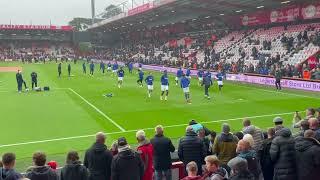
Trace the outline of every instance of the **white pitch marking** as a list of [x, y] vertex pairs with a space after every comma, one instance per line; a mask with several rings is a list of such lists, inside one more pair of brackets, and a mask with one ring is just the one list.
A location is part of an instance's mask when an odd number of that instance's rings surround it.
[[[7, 147], [17, 146], [33, 144], [37, 144], [49, 142], [63, 141], [66, 140], [79, 139], [83, 138], [94, 137], [95, 135], [94, 133], [93, 135], [89, 135], [77, 136], [60, 138], [43, 140], [26, 142], [12, 144], [0, 145], [0, 148]], [[240, 117], [242, 118], [236, 118], [226, 119], [220, 120], [210, 121], [198, 122], [201, 124], [217, 123], [222, 122], [234, 121], [243, 119], [245, 117]], [[284, 115], [291, 114], [295, 113], [293, 112], [288, 112], [286, 113], [282, 113], [272, 114], [262, 115], [247, 117], [248, 118], [255, 119], [253, 118], [268, 117]], [[106, 135], [110, 135], [126, 133], [135, 132], [139, 130], [128, 130], [126, 131], [120, 131], [116, 132], [106, 133]], [[174, 125], [164, 126], [164, 128], [172, 128], [177, 127], [186, 126], [189, 124], [176, 124], [178, 125]], [[142, 130], [154, 130], [154, 128], [145, 128]]]
[[123, 132], [127, 131], [126, 130], [114, 121], [108, 116], [95, 106], [79, 94], [71, 88], [68, 88], [69, 90], [79, 97], [85, 102], [89, 105], [99, 113], [107, 119], [118, 128]]

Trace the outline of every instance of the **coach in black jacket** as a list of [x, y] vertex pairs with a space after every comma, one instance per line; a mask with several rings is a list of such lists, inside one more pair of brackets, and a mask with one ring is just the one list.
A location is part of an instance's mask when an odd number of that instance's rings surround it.
[[162, 126], [158, 126], [154, 129], [156, 130], [156, 135], [150, 141], [154, 148], [154, 152], [153, 163], [155, 171], [156, 180], [162, 180], [162, 177], [165, 176], [167, 180], [171, 180], [171, 157], [170, 152], [174, 152], [175, 148], [172, 143], [171, 140], [163, 135], [163, 128]]
[[84, 166], [88, 168], [89, 170], [89, 180], [110, 180], [111, 176], [111, 167], [112, 159], [113, 157], [111, 153], [107, 148], [108, 147], [104, 144], [105, 142], [105, 137], [104, 133], [101, 133], [101, 132], [96, 134], [96, 141], [92, 146], [90, 149], [88, 149], [85, 155], [84, 160]]
[[[186, 130], [186, 136], [180, 139], [178, 150], [178, 154], [179, 158], [184, 164], [186, 166], [189, 162], [194, 161], [197, 163], [198, 167], [201, 167], [204, 162], [204, 159], [206, 155], [206, 149], [204, 144], [202, 140], [198, 137], [196, 133], [194, 132], [193, 131], [191, 126], [188, 126]], [[198, 168], [198, 174], [201, 174], [202, 172], [202, 168]]]

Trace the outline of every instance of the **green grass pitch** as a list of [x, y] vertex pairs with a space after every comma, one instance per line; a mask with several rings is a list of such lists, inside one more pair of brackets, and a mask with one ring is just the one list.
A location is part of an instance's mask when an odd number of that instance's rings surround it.
[[[57, 64], [52, 62], [47, 64], [0, 63], [0, 66], [23, 66], [23, 76], [29, 87], [31, 86], [30, 73], [35, 70], [38, 74], [38, 80], [41, 87], [50, 86], [51, 90], [47, 92], [32, 92], [17, 94], [16, 87], [15, 73], [0, 72], [0, 109], [1, 119], [0, 154], [10, 151], [17, 153], [19, 169], [25, 168], [31, 164], [31, 156], [33, 152], [40, 150], [46, 152], [53, 160], [57, 155], [61, 155], [60, 164], [63, 160], [66, 152], [70, 150], [78, 150], [82, 152], [92, 144], [95, 132], [102, 131], [108, 133], [108, 146], [120, 136], [125, 136], [132, 145], [136, 144], [135, 133], [137, 129], [145, 129], [148, 136], [152, 137], [154, 133], [153, 128], [159, 124], [165, 126], [165, 134], [173, 139], [177, 139], [184, 135], [186, 124], [192, 119], [202, 122], [209, 128], [220, 132], [222, 122], [229, 122], [233, 131], [241, 130], [241, 118], [246, 117], [252, 117], [253, 124], [264, 129], [273, 126], [272, 120], [277, 114], [284, 118], [287, 126], [291, 125], [293, 112], [302, 111], [308, 107], [319, 107], [319, 94], [301, 91], [287, 90], [278, 93], [272, 88], [242, 84], [231, 82], [226, 82], [222, 93], [218, 93], [216, 81], [211, 91], [212, 100], [208, 101], [204, 97], [203, 88], [198, 86], [197, 78], [192, 79], [191, 93], [192, 105], [184, 103], [184, 96], [181, 89], [174, 84], [174, 75], [170, 75], [170, 90], [168, 102], [160, 101], [160, 73], [154, 71], [155, 81], [153, 98], [147, 98], [147, 87], [140, 88], [136, 83], [137, 77], [136, 71], [132, 76], [127, 71], [122, 89], [117, 88], [117, 78], [108, 73], [103, 75], [100, 71], [97, 64], [94, 77], [82, 74], [82, 63], [72, 64], [72, 77], [67, 77], [67, 64], [63, 63], [63, 76], [59, 79], [57, 75]], [[107, 93], [113, 93], [114, 97], [110, 98], [102, 97]]]

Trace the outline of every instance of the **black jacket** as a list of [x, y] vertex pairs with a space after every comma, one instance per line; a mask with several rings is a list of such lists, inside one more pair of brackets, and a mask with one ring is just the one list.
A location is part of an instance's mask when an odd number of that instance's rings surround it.
[[203, 163], [206, 155], [206, 150], [203, 141], [199, 138], [195, 132], [191, 131], [192, 132], [187, 132], [185, 137], [181, 138], [179, 143], [178, 152], [179, 159], [185, 164], [186, 164], [192, 161], [195, 161], [198, 165]]
[[242, 172], [236, 175], [230, 176], [229, 180], [255, 180], [255, 178], [253, 174], [252, 174], [248, 171], [246, 172]]
[[296, 152], [297, 168], [298, 176], [298, 180], [311, 180], [319, 178], [320, 174], [320, 145], [318, 141], [312, 138], [309, 138], [297, 137], [295, 146]]
[[128, 150], [121, 152], [120, 152], [113, 158], [111, 172], [112, 170], [112, 180], [141, 180], [143, 179], [144, 169], [143, 161], [138, 153], [128, 149]]
[[172, 143], [170, 139], [162, 135], [163, 136], [157, 135], [155, 135], [150, 141], [153, 146], [154, 150], [153, 164], [156, 171], [157, 170], [167, 170], [171, 168], [171, 157], [170, 152], [174, 152], [175, 150], [175, 148]]
[[85, 166], [81, 165], [81, 162], [79, 161], [77, 161], [66, 165], [61, 169], [60, 180], [88, 180], [89, 173], [88, 172], [87, 168]]
[[265, 139], [262, 145], [262, 149], [260, 153], [260, 161], [262, 172], [263, 172], [264, 180], [272, 180], [273, 178], [274, 170], [274, 166], [271, 160], [270, 153], [270, 149], [273, 138], [271, 139]]
[[26, 178], [29, 178], [31, 180], [57, 180], [59, 179], [58, 176], [55, 171], [53, 171], [50, 167], [46, 166], [41, 166], [37, 167], [33, 167], [28, 170], [27, 171]]
[[16, 79], [18, 84], [22, 84], [23, 83], [23, 79], [21, 74], [19, 73], [16, 74]]
[[13, 169], [7, 170], [3, 168], [0, 168], [0, 180], [18, 180], [23, 177], [22, 176], [22, 175], [18, 173], [14, 170]]
[[111, 172], [111, 167], [112, 157], [113, 159], [111, 152], [108, 150], [106, 145], [98, 143], [94, 143], [91, 148], [87, 150], [84, 159], [84, 166], [88, 168], [90, 173], [89, 178], [91, 180], [110, 180]]
[[276, 132], [276, 136], [272, 141], [272, 142], [270, 150], [270, 155], [271, 159], [274, 164], [274, 180], [295, 180], [297, 176], [296, 175], [296, 170], [295, 149], [295, 144], [294, 139], [291, 135], [291, 131], [287, 128], [284, 128]]

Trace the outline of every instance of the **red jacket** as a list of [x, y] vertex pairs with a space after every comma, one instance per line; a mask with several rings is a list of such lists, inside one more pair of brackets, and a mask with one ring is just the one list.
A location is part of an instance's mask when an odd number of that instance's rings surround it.
[[153, 180], [153, 174], [154, 170], [153, 165], [153, 147], [151, 143], [149, 142], [143, 142], [145, 143], [140, 144], [137, 150], [141, 155], [142, 161], [144, 162], [145, 170], [143, 178], [143, 180]]

